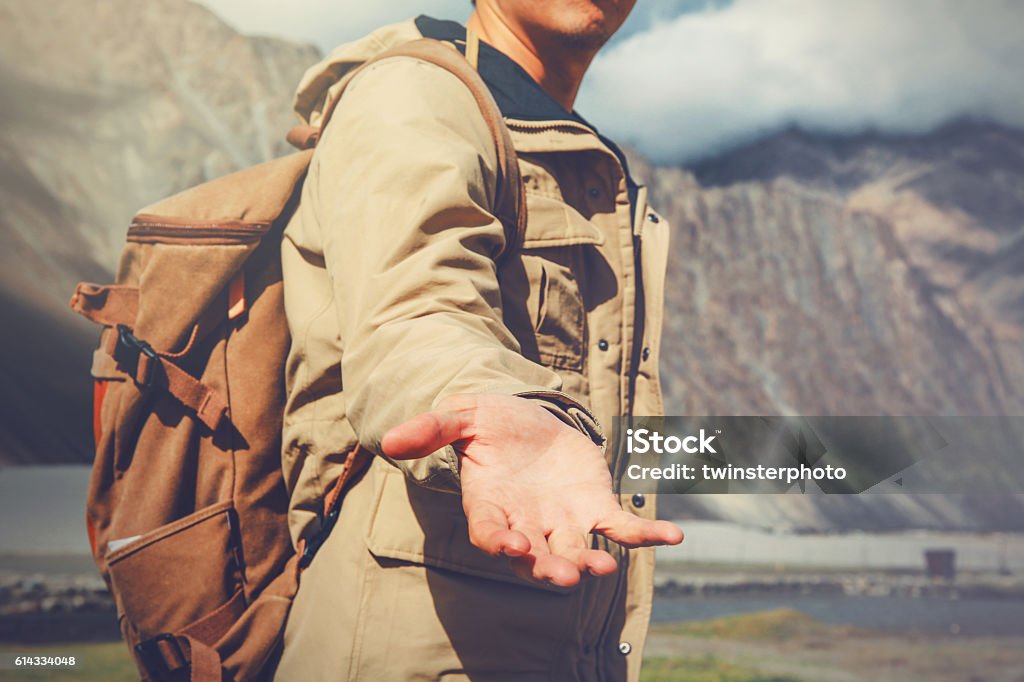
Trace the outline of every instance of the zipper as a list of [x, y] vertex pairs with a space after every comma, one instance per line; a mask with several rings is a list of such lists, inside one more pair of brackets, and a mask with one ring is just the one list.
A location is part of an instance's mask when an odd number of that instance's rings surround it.
[[549, 120], [531, 121], [519, 119], [505, 119], [506, 124], [509, 128], [529, 133], [537, 133], [549, 130], [569, 130], [587, 133], [596, 138], [601, 143], [594, 149], [604, 152], [621, 164], [620, 159], [607, 144], [599, 133], [589, 126], [570, 120]]

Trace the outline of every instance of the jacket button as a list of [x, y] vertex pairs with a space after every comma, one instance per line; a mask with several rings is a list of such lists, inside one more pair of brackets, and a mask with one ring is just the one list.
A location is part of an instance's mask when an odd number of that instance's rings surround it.
[[588, 193], [591, 198], [596, 199], [601, 196], [601, 190], [597, 187], [592, 187], [588, 189]]
[[646, 501], [644, 495], [638, 493], [633, 495], [631, 501], [633, 506], [638, 509], [644, 507]]
[[625, 656], [626, 655], [630, 654], [632, 650], [632, 645], [628, 642], [624, 641], [619, 643], [618, 648], [619, 653]]
[[598, 343], [598, 348], [602, 351], [607, 351], [609, 348], [609, 344], [607, 340], [601, 339]]
[[647, 218], [647, 220], [651, 222], [656, 224], [660, 222], [660, 218], [655, 214], [652, 212], [653, 213], [648, 213]]
[[642, 359], [643, 361], [647, 361], [649, 359], [650, 355], [650, 349], [649, 347], [645, 347], [642, 351]]

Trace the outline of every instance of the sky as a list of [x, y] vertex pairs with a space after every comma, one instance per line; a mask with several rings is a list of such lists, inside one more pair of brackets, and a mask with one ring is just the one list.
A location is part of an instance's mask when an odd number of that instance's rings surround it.
[[[575, 108], [612, 138], [636, 147], [654, 160], [665, 163], [693, 162], [794, 124], [813, 131], [853, 134], [869, 130], [899, 133], [925, 133], [948, 121], [969, 116], [1024, 128], [1024, 0], [640, 0], [626, 26], [594, 61]], [[469, 0], [377, 0], [372, 3], [332, 0], [202, 0], [208, 6], [241, 31], [311, 42], [326, 50], [384, 24], [421, 14], [464, 21], [471, 9]]]

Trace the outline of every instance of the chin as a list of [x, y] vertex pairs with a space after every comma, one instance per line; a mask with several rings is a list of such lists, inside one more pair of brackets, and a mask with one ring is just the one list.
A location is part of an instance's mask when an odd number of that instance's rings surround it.
[[557, 35], [558, 39], [569, 44], [590, 48], [601, 47], [615, 32], [625, 19], [633, 5], [633, 1], [613, 0], [559, 0], [551, 3], [545, 3], [549, 31]]
[[597, 47], [603, 45], [612, 35], [618, 27], [611, 24], [599, 11], [596, 15], [577, 16], [571, 17], [572, 21], [563, 21], [556, 30], [561, 39], [569, 43]]

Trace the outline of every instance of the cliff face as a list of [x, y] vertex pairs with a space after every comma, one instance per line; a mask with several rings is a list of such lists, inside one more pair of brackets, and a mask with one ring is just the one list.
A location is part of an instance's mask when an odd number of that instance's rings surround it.
[[284, 133], [294, 121], [289, 105], [290, 94], [305, 68], [319, 57], [315, 48], [240, 35], [201, 6], [179, 0], [58, 0], [42, 3], [25, 0], [8, 0], [0, 5], [0, 155], [0, 312], [8, 322], [0, 346], [1, 408], [0, 461], [42, 462], [89, 460], [89, 360], [96, 333], [91, 324], [67, 314], [66, 303], [77, 280], [108, 281], [132, 213], [145, 204], [195, 183], [285, 152]]
[[697, 166], [694, 170], [638, 168], [650, 178], [655, 202], [674, 224], [665, 343], [666, 394], [670, 411], [691, 414], [801, 413], [808, 414], [1020, 414], [1024, 406], [1023, 253], [1024, 208], [1024, 133], [988, 125], [963, 123], [914, 139], [889, 139], [867, 136], [842, 141], [790, 131]]
[[[654, 202], [673, 224], [663, 364], [667, 410], [676, 414], [1023, 414], [1024, 401], [1024, 132], [966, 121], [915, 139], [866, 135], [842, 139], [787, 130], [688, 169], [656, 168], [634, 157], [633, 171], [650, 185]], [[89, 364], [96, 329], [65, 311], [75, 281], [109, 279], [132, 212], [160, 196], [286, 151], [282, 135], [291, 124], [290, 96], [303, 70], [318, 57], [314, 48], [240, 35], [206, 10], [184, 0], [51, 0], [8, 0], [0, 6], [0, 214], [0, 312], [8, 322], [0, 344], [0, 463], [89, 461]], [[878, 524], [856, 498], [827, 504], [809, 498], [721, 499], [666, 500], [669, 512], [745, 519], [779, 517], [779, 523], [822, 527]], [[926, 505], [892, 496], [891, 524], [999, 525], [1000, 510], [961, 499]]]
[[[649, 177], [654, 200], [674, 225], [663, 360], [667, 411], [681, 414], [1024, 415], [1024, 132], [964, 121], [917, 138], [889, 138], [871, 135], [840, 139], [789, 131], [702, 163], [691, 170], [651, 168], [636, 160], [638, 172]], [[665, 513], [743, 519], [807, 528], [929, 526], [1020, 527], [1012, 518], [1024, 508], [1021, 498], [994, 501], [968, 497], [888, 495], [869, 499], [663, 497]]]

